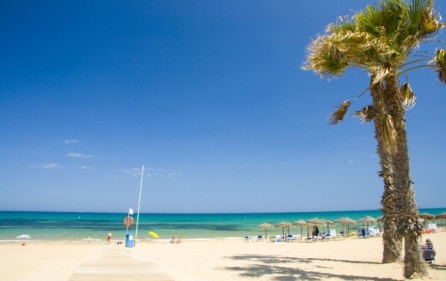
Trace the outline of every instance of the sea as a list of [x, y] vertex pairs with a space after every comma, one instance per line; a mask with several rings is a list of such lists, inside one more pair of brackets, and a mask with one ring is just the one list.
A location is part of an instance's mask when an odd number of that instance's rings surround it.
[[[366, 216], [377, 218], [383, 214], [378, 210], [360, 210], [358, 211], [303, 212], [275, 213], [218, 213], [206, 214], [200, 213], [182, 214], [165, 213], [161, 214], [153, 213], [140, 213], [138, 221], [138, 230], [135, 224], [127, 228], [124, 224], [124, 219], [128, 214], [122, 213], [57, 212], [2, 211], [0, 211], [0, 242], [6, 242], [23, 241], [18, 236], [26, 234], [30, 237], [26, 240], [37, 241], [106, 241], [108, 233], [112, 233], [114, 240], [124, 240], [127, 233], [141, 240], [154, 240], [153, 233], [157, 234], [160, 240], [167, 240], [172, 237], [191, 240], [228, 239], [239, 239], [247, 235], [252, 236], [264, 233], [264, 229], [260, 229], [259, 225], [265, 223], [276, 225], [283, 221], [288, 222], [318, 218], [334, 221], [342, 217], [348, 217], [357, 221]], [[307, 231], [306, 226], [292, 226], [289, 231], [294, 234], [306, 235]], [[436, 208], [434, 209], [419, 209], [420, 213], [429, 213], [435, 215], [446, 212], [446, 208]], [[269, 235], [282, 233], [282, 228], [276, 226], [267, 230]], [[360, 223], [350, 226], [350, 231], [364, 227]], [[330, 227], [342, 230], [343, 226], [338, 224]], [[132, 214], [136, 223], [138, 215]], [[442, 221], [437, 221], [440, 226]]]

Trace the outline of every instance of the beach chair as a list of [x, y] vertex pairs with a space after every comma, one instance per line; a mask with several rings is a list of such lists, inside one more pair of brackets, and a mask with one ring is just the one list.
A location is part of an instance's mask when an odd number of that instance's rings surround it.
[[370, 235], [370, 231], [367, 229], [360, 229], [362, 230], [358, 230], [358, 237], [361, 238], [368, 238]]
[[274, 235], [270, 236], [270, 242], [283, 242], [283, 239], [281, 235]]
[[336, 240], [338, 238], [337, 234], [336, 229], [330, 229], [329, 232], [331, 241], [332, 240]]
[[257, 243], [259, 241], [263, 241], [264, 239], [265, 238], [261, 235], [258, 235], [257, 237], [257, 241], [256, 239]]
[[313, 242], [313, 238], [311, 236], [306, 238], [305, 237], [304, 242]]
[[435, 223], [429, 223], [427, 229], [432, 231], [432, 233], [434, 233], [438, 231], [437, 224]]
[[322, 236], [320, 233], [318, 236], [314, 236], [313, 238], [313, 242], [322, 241]]
[[247, 236], [244, 236], [244, 241], [246, 242], [250, 242], [251, 241], [249, 236], [245, 235]]
[[375, 227], [369, 227], [369, 230], [368, 228], [370, 236], [377, 237], [379, 237], [381, 234], [379, 230], [380, 229], [378, 229]]
[[330, 233], [328, 232], [324, 232], [321, 236], [321, 241], [329, 241], [331, 237]]
[[300, 239], [300, 235], [297, 235], [289, 234], [285, 237], [285, 241], [288, 242], [294, 242], [296, 240]]

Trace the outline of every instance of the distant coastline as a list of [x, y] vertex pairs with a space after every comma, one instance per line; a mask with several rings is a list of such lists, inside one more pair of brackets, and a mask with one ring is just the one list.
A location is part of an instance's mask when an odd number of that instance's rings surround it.
[[[328, 213], [345, 212], [367, 212], [380, 211], [380, 209], [359, 209], [357, 210], [329, 210], [307, 211], [277, 211], [257, 212], [253, 211], [245, 212], [141, 212], [141, 214], [171, 215], [175, 215], [190, 214], [194, 215], [196, 214], [200, 215], [237, 214], [285, 214], [308, 213], [323, 213], [330, 212]], [[24, 212], [47, 213], [80, 213], [117, 214], [122, 214], [126, 212], [108, 211], [68, 211], [46, 210], [0, 210], [0, 212]], [[427, 208], [419, 208], [420, 212], [426, 212], [429, 210], [446, 210], [446, 207], [429, 207]]]

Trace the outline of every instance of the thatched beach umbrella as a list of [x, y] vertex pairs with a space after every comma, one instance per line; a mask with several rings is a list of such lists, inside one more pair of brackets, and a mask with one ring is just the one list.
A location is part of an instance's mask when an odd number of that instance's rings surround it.
[[311, 219], [307, 221], [307, 225], [311, 226], [316, 225], [321, 225], [325, 223], [325, 221], [319, 218], [315, 218]]
[[293, 223], [283, 221], [281, 222], [276, 225], [277, 227], [281, 227], [282, 228], [282, 232], [283, 236], [285, 234], [285, 230], [283, 229], [288, 228], [288, 235], [289, 233], [289, 229], [292, 224]]
[[314, 218], [307, 221], [307, 239], [309, 236], [309, 232], [308, 230], [310, 226], [318, 225], [322, 225], [326, 223], [322, 219], [316, 218]]
[[[363, 228], [364, 228], [364, 224], [366, 224], [368, 229], [370, 223], [374, 223], [378, 220], [370, 216], [365, 216], [367, 217], [362, 218], [359, 220], [357, 221], [363, 224]], [[365, 232], [365, 229], [364, 230]]]
[[366, 217], [359, 219], [358, 222], [363, 223], [374, 223], [378, 220], [370, 216], [366, 216]]
[[265, 222], [265, 223], [262, 224], [257, 227], [262, 228], [265, 230], [265, 240], [267, 237], [267, 229], [275, 227], [273, 225]]
[[377, 218], [378, 227], [380, 232], [381, 232], [381, 229], [380, 222], [383, 222], [384, 218], [384, 216], [381, 216]]
[[435, 219], [435, 216], [433, 214], [427, 213], [422, 213], [417, 216], [426, 220], [431, 220]]
[[343, 229], [345, 235], [345, 227], [347, 224], [347, 238], [349, 235], [349, 225], [352, 224], [356, 224], [356, 221], [348, 217], [342, 217], [336, 220], [335, 221], [335, 222], [343, 224]]
[[[442, 212], [444, 213], [441, 213], [435, 216], [435, 219], [444, 220], [446, 219], [446, 212]], [[443, 220], [443, 223], [442, 228], [443, 226], [443, 229], [445, 224]]]
[[[323, 226], [324, 228], [326, 224], [327, 228], [327, 232], [329, 232], [329, 225], [334, 225], [336, 224], [332, 221], [325, 219], [321, 219], [322, 223], [323, 221]], [[324, 229], [323, 230], [324, 232]]]
[[302, 232], [303, 226], [307, 224], [307, 222], [301, 219], [302, 220], [300, 220], [293, 222], [293, 225], [299, 225], [301, 228], [301, 239], [302, 237]]
[[444, 213], [441, 213], [435, 216], [435, 219], [446, 219], [446, 212], [442, 212]]
[[425, 223], [425, 228], [427, 228], [427, 222], [430, 220], [434, 220], [435, 218], [436, 217], [432, 214], [428, 213], [422, 213], [418, 215], [418, 217], [424, 219]]

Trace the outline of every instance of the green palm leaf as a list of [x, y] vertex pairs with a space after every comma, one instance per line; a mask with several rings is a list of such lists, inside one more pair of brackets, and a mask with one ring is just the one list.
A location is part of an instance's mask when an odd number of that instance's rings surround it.
[[437, 49], [435, 60], [435, 68], [439, 78], [441, 82], [446, 83], [446, 50], [444, 49], [439, 49], [438, 51]]

